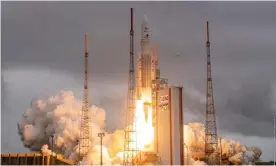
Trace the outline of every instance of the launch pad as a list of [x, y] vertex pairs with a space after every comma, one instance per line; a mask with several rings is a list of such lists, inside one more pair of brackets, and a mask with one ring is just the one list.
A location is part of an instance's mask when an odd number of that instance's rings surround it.
[[[128, 123], [126, 128], [131, 125], [133, 130], [126, 130], [125, 145], [125, 152], [124, 165], [139, 163], [140, 164], [184, 165], [184, 156], [183, 124], [182, 87], [168, 87], [168, 80], [160, 77], [160, 70], [158, 66], [158, 47], [156, 43], [154, 46], [154, 51], [150, 46], [151, 37], [150, 30], [146, 17], [143, 21], [141, 26], [140, 55], [137, 56], [136, 73], [136, 79], [133, 78], [134, 65], [133, 46], [133, 9], [131, 9], [131, 24], [130, 37], [131, 41], [130, 54], [130, 71], [129, 76], [131, 85], [129, 87], [128, 103], [135, 105], [135, 110], [128, 110], [128, 119], [133, 119], [133, 121]], [[130, 94], [134, 85], [135, 87], [135, 93]], [[135, 161], [129, 159], [134, 157]], [[134, 81], [137, 83], [133, 85]], [[135, 103], [132, 100], [135, 99]]]

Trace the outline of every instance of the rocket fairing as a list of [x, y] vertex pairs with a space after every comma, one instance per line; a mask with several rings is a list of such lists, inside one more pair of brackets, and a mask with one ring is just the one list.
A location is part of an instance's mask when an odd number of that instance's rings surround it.
[[143, 19], [141, 30], [142, 30], [141, 35], [142, 35], [141, 37], [142, 41], [144, 38], [145, 40], [150, 38], [150, 31], [148, 23], [148, 20], [146, 16], [144, 16], [144, 21]]

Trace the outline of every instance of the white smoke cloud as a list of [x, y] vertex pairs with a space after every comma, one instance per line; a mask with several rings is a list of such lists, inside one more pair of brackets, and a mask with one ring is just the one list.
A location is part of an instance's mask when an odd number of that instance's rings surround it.
[[[75, 161], [78, 160], [78, 153], [79, 125], [81, 114], [82, 102], [76, 99], [75, 98], [72, 92], [62, 91], [60, 93], [45, 100], [38, 100], [32, 103], [31, 107], [23, 115], [23, 119], [18, 124], [18, 129], [23, 141], [24, 145], [34, 151], [48, 151], [48, 144], [51, 148], [53, 146], [54, 152], [63, 154], [66, 157]], [[88, 162], [97, 164], [98, 160], [96, 156], [100, 154], [98, 145], [99, 143], [98, 133], [104, 131], [105, 125], [105, 117], [106, 115], [104, 110], [93, 105], [90, 109], [92, 120], [92, 142], [93, 148], [88, 157], [84, 158], [84, 163]], [[103, 142], [106, 147], [103, 147], [106, 157], [104, 158], [105, 162], [110, 160], [111, 157], [106, 149], [108, 147], [110, 154], [114, 156], [118, 151], [122, 151], [123, 144], [122, 146], [123, 131], [117, 130], [112, 135], [107, 134], [104, 138]], [[88, 160], [89, 156], [93, 158], [92, 160]], [[54, 140], [52, 141], [52, 135]]]
[[[232, 140], [228, 140], [224, 138], [221, 139], [221, 143], [222, 159], [226, 158], [227, 159], [231, 162], [235, 164], [248, 164], [253, 163], [260, 160], [260, 155], [261, 157], [262, 152], [260, 148], [256, 147], [249, 148], [243, 145], [242, 145], [237, 141]], [[184, 141], [185, 143], [188, 147], [188, 153], [189, 161], [191, 161], [191, 163], [195, 164], [191, 158], [201, 157], [203, 156], [204, 158], [205, 138], [205, 128], [203, 124], [199, 123], [189, 123], [188, 125], [184, 125]], [[220, 151], [220, 142], [218, 139], [218, 147]], [[186, 157], [187, 159], [187, 156], [183, 156]]]
[[[79, 148], [78, 144], [79, 134], [79, 126], [81, 115], [82, 102], [75, 98], [72, 92], [68, 91], [61, 91], [61, 92], [44, 100], [37, 100], [32, 103], [31, 108], [27, 109], [23, 116], [22, 120], [18, 124], [18, 129], [25, 146], [34, 151], [42, 151], [46, 153], [53, 153], [48, 147], [53, 147], [53, 151], [58, 154], [61, 154], [74, 161], [79, 161]], [[103, 164], [122, 164], [124, 143], [124, 130], [117, 130], [111, 134], [104, 131], [105, 127], [106, 115], [104, 110], [95, 106], [91, 106], [90, 109], [92, 120], [92, 143], [93, 147], [86, 157], [84, 157], [80, 164], [100, 164], [100, 139], [97, 134], [100, 132], [105, 132], [102, 149], [103, 149]], [[203, 124], [197, 123], [190, 123], [184, 126], [184, 141], [188, 148], [185, 148], [185, 160], [188, 156], [188, 164], [198, 165], [202, 165], [205, 163], [195, 159], [197, 155], [204, 155], [204, 143], [205, 129]], [[248, 148], [235, 141], [222, 139], [222, 155], [228, 158], [232, 163], [248, 163], [256, 161], [260, 158], [262, 151], [258, 148]]]

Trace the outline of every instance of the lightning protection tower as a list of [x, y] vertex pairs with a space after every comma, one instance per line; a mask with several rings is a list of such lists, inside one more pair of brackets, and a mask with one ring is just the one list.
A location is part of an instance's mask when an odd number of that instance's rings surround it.
[[207, 61], [207, 84], [206, 103], [206, 120], [205, 139], [205, 159], [207, 164], [210, 165], [218, 165], [219, 163], [217, 152], [217, 131], [216, 124], [215, 109], [214, 104], [213, 89], [212, 84], [211, 65], [210, 50], [209, 31], [209, 26], [207, 21], [207, 39], [206, 43]]
[[125, 132], [124, 149], [123, 164], [126, 165], [134, 165], [138, 163], [140, 153], [138, 152], [137, 145], [137, 135], [136, 131], [135, 114], [135, 80], [134, 59], [134, 40], [133, 19], [133, 8], [131, 8], [131, 17], [130, 38], [130, 55], [129, 72], [128, 91], [127, 102], [126, 123]]
[[86, 33], [85, 38], [85, 69], [84, 88], [84, 93], [83, 100], [81, 117], [80, 132], [80, 158], [82, 158], [87, 155], [87, 154], [91, 147], [91, 141], [92, 137], [91, 136], [91, 128], [92, 130], [91, 121], [91, 115], [89, 111], [89, 103], [88, 84], [88, 36]]

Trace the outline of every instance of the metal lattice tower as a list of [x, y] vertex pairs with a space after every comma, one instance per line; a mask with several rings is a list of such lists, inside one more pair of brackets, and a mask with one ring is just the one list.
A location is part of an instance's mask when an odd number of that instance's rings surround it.
[[92, 141], [91, 132], [92, 127], [91, 124], [91, 115], [89, 112], [89, 103], [88, 84], [88, 36], [86, 33], [85, 38], [85, 70], [84, 89], [84, 94], [83, 99], [81, 120], [80, 129], [80, 157], [83, 158], [87, 154], [91, 147], [91, 139]]
[[217, 131], [216, 124], [215, 109], [214, 104], [213, 89], [212, 84], [211, 65], [210, 50], [209, 31], [209, 26], [207, 21], [207, 39], [206, 43], [207, 61], [207, 84], [206, 103], [206, 120], [205, 139], [205, 160], [208, 165], [218, 165], [219, 163], [218, 157], [217, 154]]
[[125, 132], [124, 149], [124, 153], [123, 164], [126, 165], [136, 165], [139, 158], [139, 154], [140, 154], [137, 149], [137, 136], [136, 132], [135, 115], [135, 79], [134, 58], [134, 40], [133, 19], [133, 8], [131, 8], [131, 18], [130, 39], [130, 58], [129, 75], [128, 90], [127, 103], [126, 124]]

